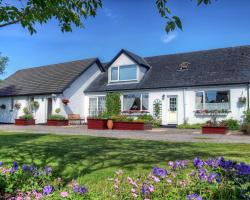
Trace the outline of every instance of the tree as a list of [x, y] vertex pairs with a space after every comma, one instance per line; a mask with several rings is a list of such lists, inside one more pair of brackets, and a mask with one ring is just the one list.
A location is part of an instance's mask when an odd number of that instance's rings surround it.
[[4, 73], [5, 69], [6, 66], [9, 60], [8, 57], [4, 56], [1, 56], [1, 52], [0, 55], [0, 75], [2, 75]]
[[[72, 31], [72, 26], [74, 25], [77, 27], [84, 27], [83, 23], [83, 19], [90, 17], [95, 17], [98, 8], [102, 7], [102, 0], [26, 0], [25, 3], [21, 0], [15, 1], [21, 5], [12, 5], [8, 3], [4, 2], [4, 0], [0, 0], [0, 28], [10, 25], [15, 24], [19, 24], [23, 27], [27, 29], [31, 34], [36, 33], [35, 24], [38, 23], [42, 24], [46, 23], [53, 18], [57, 20], [62, 32], [67, 32]], [[155, 0], [160, 16], [166, 20], [166, 25], [165, 30], [168, 32], [175, 30], [176, 27], [182, 30], [182, 23], [179, 17], [171, 14], [171, 12], [168, 6], [168, 0]], [[206, 5], [210, 4], [212, 0], [196, 0], [198, 5], [204, 4]]]

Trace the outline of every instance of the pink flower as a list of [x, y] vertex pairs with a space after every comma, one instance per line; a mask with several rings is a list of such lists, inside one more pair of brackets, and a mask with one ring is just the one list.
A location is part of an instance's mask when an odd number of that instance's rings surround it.
[[137, 189], [138, 187], [138, 186], [134, 180], [133, 182], [133, 179], [129, 177], [127, 177], [127, 179], [129, 183], [130, 184], [136, 187]]
[[68, 197], [69, 193], [68, 195], [68, 192], [62, 192], [61, 191], [60, 196], [64, 198], [67, 197]]
[[154, 176], [152, 176], [154, 182], [160, 182], [160, 179], [158, 177]]
[[154, 192], [154, 186], [152, 185], [150, 185], [148, 189], [149, 189], [150, 193]]
[[133, 198], [137, 198], [138, 196], [136, 193], [132, 193]]

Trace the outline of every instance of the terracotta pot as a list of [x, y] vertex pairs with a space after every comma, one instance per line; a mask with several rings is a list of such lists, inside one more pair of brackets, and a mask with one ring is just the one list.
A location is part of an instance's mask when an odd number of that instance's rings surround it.
[[113, 121], [112, 120], [108, 120], [107, 123], [108, 130], [109, 128], [111, 130], [113, 127]]

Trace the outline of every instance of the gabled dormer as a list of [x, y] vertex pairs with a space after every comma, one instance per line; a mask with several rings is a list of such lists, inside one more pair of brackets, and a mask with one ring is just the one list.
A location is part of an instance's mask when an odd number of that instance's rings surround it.
[[133, 53], [126, 50], [122, 49], [111, 61], [108, 65], [108, 83], [110, 84], [123, 83], [131, 83], [140, 82], [140, 81], [150, 67], [150, 65], [141, 57]]

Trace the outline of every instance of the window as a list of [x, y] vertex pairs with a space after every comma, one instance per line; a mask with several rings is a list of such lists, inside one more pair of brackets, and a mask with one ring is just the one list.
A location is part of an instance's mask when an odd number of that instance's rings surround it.
[[119, 80], [136, 80], [137, 78], [137, 67], [135, 65], [132, 65], [128, 66], [120, 66], [119, 76]]
[[215, 110], [229, 110], [230, 108], [230, 92], [228, 91], [221, 91], [211, 90], [209, 91], [197, 92], [196, 95], [196, 109], [200, 109]]
[[125, 66], [112, 67], [111, 70], [111, 79], [109, 80], [114, 81], [126, 81], [137, 80], [137, 66], [135, 65], [123, 65]]
[[113, 81], [118, 80], [118, 67], [113, 67], [111, 70], [111, 80]]
[[89, 115], [92, 116], [96, 116], [105, 111], [105, 104], [106, 100], [105, 96], [101, 96], [97, 97], [90, 97], [89, 100]]
[[148, 110], [148, 94], [144, 94], [138, 93], [136, 94], [128, 94], [123, 96], [123, 110], [126, 111], [133, 111]]

